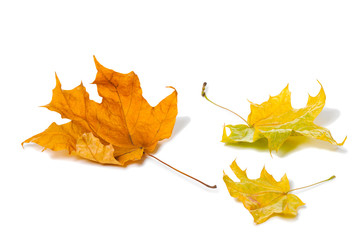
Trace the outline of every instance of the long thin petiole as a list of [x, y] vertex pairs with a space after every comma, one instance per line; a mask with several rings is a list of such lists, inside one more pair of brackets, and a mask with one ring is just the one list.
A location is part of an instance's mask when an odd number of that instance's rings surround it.
[[233, 111], [229, 109], [219, 105], [212, 101], [208, 98], [205, 91], [207, 83], [205, 82], [203, 83], [202, 92], [202, 96], [208, 101], [217, 106], [230, 112], [234, 114], [240, 118], [249, 126], [248, 122], [241, 116]]
[[329, 178], [325, 180], [309, 185], [302, 187], [289, 190], [287, 193], [289, 192], [298, 190], [310, 187], [324, 182], [334, 179], [336, 176], [334, 175]]
[[151, 154], [147, 153], [145, 153], [149, 156], [157, 160], [163, 164], [180, 173], [200, 183], [209, 188], [217, 188], [217, 186], [215, 185], [211, 186], [191, 176], [177, 169], [162, 161], [158, 158]]

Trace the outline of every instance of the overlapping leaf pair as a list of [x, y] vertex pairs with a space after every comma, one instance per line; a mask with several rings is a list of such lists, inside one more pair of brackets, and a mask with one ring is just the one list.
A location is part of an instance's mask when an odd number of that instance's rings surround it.
[[210, 188], [216, 188], [216, 185], [211, 186], [169, 165], [151, 154], [155, 149], [159, 141], [170, 137], [176, 120], [177, 112], [177, 91], [172, 87], [174, 91], [160, 102], [157, 106], [153, 107], [143, 98], [138, 76], [133, 72], [126, 74], [119, 73], [104, 67], [94, 58], [95, 64], [98, 71], [94, 82], [97, 86], [98, 93], [102, 98], [102, 102], [98, 103], [89, 99], [89, 95], [82, 84], [71, 90], [63, 90], [57, 75], [56, 78], [56, 86], [53, 91], [52, 101], [44, 107], [61, 114], [62, 118], [71, 119], [68, 123], [60, 125], [53, 123], [44, 131], [26, 140], [21, 144], [33, 142], [54, 151], [67, 150], [71, 155], [75, 155], [98, 163], [124, 166], [128, 163], [139, 160], [146, 154], [176, 171]]
[[82, 84], [71, 90], [62, 90], [60, 80], [56, 77], [56, 86], [53, 91], [52, 101], [44, 107], [61, 114], [62, 118], [71, 119], [68, 123], [60, 125], [53, 123], [44, 131], [24, 141], [23, 143], [33, 142], [42, 146], [56, 151], [61, 150], [67, 150], [72, 154], [103, 164], [125, 165], [127, 162], [140, 160], [144, 153], [151, 153], [155, 148], [158, 141], [170, 137], [175, 123], [177, 112], [177, 93], [175, 89], [172, 93], [160, 102], [156, 107], [152, 107], [143, 97], [138, 76], [133, 72], [122, 74], [102, 66], [94, 57], [95, 64], [98, 71], [94, 82], [97, 86], [98, 92], [103, 101], [99, 103], [89, 99], [89, 95]]

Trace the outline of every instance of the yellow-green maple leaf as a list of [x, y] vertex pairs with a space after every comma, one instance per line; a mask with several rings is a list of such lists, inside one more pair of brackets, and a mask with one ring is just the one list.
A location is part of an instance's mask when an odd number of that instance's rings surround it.
[[[256, 104], [251, 102], [251, 112], [248, 117], [247, 122], [248, 125], [243, 124], [235, 125], [225, 125], [223, 131], [222, 142], [227, 143], [247, 142], [252, 143], [262, 138], [266, 138], [268, 141], [268, 145], [270, 152], [274, 150], [278, 151], [282, 144], [291, 136], [300, 136], [300, 135], [317, 139], [323, 140], [336, 145], [343, 145], [346, 139], [346, 137], [342, 143], [337, 143], [333, 138], [329, 130], [323, 127], [317, 125], [313, 122], [322, 110], [325, 104], [326, 96], [322, 84], [320, 91], [315, 97], [309, 96], [306, 107], [299, 109], [292, 108], [291, 101], [291, 94], [287, 85], [278, 96], [270, 96], [269, 100], [261, 104]], [[226, 128], [229, 128], [230, 134], [226, 134]]]
[[241, 182], [234, 182], [229, 176], [224, 175], [223, 179], [231, 196], [240, 200], [253, 216], [255, 223], [259, 224], [264, 222], [272, 216], [276, 214], [280, 215], [293, 217], [297, 215], [297, 209], [304, 204], [295, 194], [289, 194], [290, 188], [288, 179], [286, 174], [282, 177], [280, 181], [278, 182], [263, 168], [259, 179], [250, 179], [247, 177], [246, 170], [241, 170], [234, 160], [230, 167], [240, 181]]

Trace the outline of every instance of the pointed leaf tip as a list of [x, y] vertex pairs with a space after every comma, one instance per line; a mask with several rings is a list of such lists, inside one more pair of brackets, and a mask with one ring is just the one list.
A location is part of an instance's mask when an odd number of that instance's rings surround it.
[[94, 54], [93, 56], [94, 62], [98, 71], [99, 71], [99, 67], [103, 67], [104, 68], [99, 62], [95, 56]]
[[342, 142], [337, 144], [339, 146], [343, 146], [346, 140], [347, 140], [347, 135]]
[[172, 86], [166, 86], [166, 88], [171, 88], [172, 89], [176, 92], [177, 92], [175, 88]]
[[61, 87], [61, 83], [58, 76], [56, 72], [55, 72], [56, 86], [57, 86]]

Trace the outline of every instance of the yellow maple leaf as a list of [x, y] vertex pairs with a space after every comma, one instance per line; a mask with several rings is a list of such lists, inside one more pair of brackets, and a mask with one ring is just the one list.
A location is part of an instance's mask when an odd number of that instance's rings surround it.
[[224, 174], [223, 179], [231, 196], [240, 200], [244, 206], [253, 216], [255, 223], [259, 224], [264, 222], [274, 215], [288, 216], [293, 217], [297, 215], [298, 208], [304, 204], [296, 195], [288, 193], [290, 192], [312, 186], [335, 178], [335, 176], [330, 177], [330, 178], [317, 183], [300, 188], [290, 190], [290, 186], [286, 174], [282, 177], [280, 181], [278, 182], [263, 168], [259, 179], [250, 179], [247, 177], [246, 170], [241, 170], [234, 160], [230, 167], [240, 182], [235, 182], [228, 176]]
[[[277, 152], [284, 142], [291, 136], [304, 136], [322, 140], [340, 146], [344, 144], [346, 137], [342, 143], [337, 143], [333, 138], [329, 130], [314, 123], [315, 119], [322, 110], [325, 104], [326, 97], [322, 84], [319, 92], [315, 97], [309, 96], [306, 107], [299, 109], [292, 108], [291, 101], [291, 94], [287, 85], [278, 96], [270, 96], [268, 101], [261, 104], [256, 104], [251, 102], [251, 112], [248, 117], [247, 121], [237, 114], [231, 111], [245, 121], [248, 124], [228, 125], [224, 126], [222, 140], [225, 143], [232, 143], [245, 142], [252, 143], [262, 138], [268, 139], [268, 145], [270, 152], [274, 150]], [[230, 111], [230, 110], [219, 105], [209, 100], [205, 93], [205, 86], [204, 84], [202, 94], [207, 100], [220, 107]], [[226, 128], [230, 129], [230, 134], [227, 135]]]
[[157, 106], [153, 107], [143, 98], [138, 76], [133, 72], [126, 74], [119, 73], [104, 67], [94, 58], [95, 64], [98, 71], [94, 82], [97, 86], [98, 92], [102, 99], [100, 104], [89, 99], [89, 95], [82, 83], [71, 90], [62, 90], [60, 80], [56, 74], [56, 86], [53, 91], [53, 96], [51, 102], [43, 107], [61, 114], [62, 118], [70, 118], [71, 122], [61, 125], [53, 123], [45, 131], [27, 139], [23, 143], [33, 142], [53, 150], [67, 150], [73, 155], [77, 155], [99, 163], [106, 164], [124, 165], [129, 161], [141, 160], [143, 153], [152, 153], [159, 141], [170, 137], [174, 126], [177, 114], [177, 93], [175, 89], [172, 93], [160, 102]]

